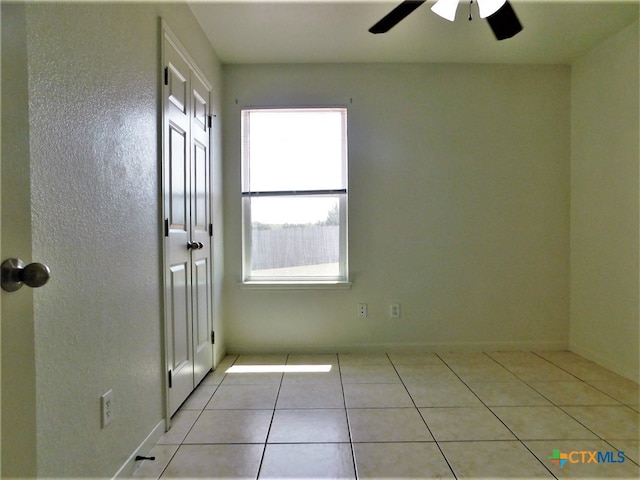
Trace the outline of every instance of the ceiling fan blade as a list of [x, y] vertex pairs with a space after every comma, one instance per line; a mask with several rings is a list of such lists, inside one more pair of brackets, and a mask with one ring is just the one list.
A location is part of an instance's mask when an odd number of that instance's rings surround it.
[[523, 28], [511, 4], [507, 1], [503, 6], [494, 13], [486, 18], [497, 40], [502, 40], [510, 38], [514, 36], [521, 31]]
[[388, 31], [392, 28], [425, 2], [427, 0], [405, 0], [369, 29], [369, 32], [376, 34], [389, 32]]

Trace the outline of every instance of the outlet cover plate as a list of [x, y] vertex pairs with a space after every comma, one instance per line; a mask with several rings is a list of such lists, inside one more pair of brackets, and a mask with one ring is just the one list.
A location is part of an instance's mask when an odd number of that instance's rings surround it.
[[102, 428], [104, 428], [112, 422], [113, 416], [113, 392], [111, 389], [105, 393], [101, 397], [101, 404], [102, 424]]

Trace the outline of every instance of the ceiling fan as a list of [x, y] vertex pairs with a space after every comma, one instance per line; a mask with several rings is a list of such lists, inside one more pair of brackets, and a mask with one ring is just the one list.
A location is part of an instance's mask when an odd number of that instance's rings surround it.
[[[522, 30], [522, 26], [508, 0], [476, 0], [481, 18], [486, 18], [497, 40], [511, 38]], [[427, 0], [405, 0], [369, 29], [371, 33], [378, 34], [387, 32], [425, 2]], [[459, 0], [439, 0], [430, 8], [433, 12], [450, 21], [454, 21]]]

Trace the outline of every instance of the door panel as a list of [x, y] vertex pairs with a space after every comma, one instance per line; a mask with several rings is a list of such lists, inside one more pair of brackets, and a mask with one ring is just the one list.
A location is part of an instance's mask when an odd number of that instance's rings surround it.
[[171, 330], [173, 339], [172, 360], [172, 369], [187, 362], [191, 356], [190, 353], [190, 331], [188, 319], [189, 311], [188, 307], [190, 300], [189, 290], [188, 271], [188, 264], [174, 265], [170, 268], [171, 274], [171, 281], [172, 302], [173, 308], [171, 318]]
[[198, 236], [203, 233], [208, 236], [208, 226], [209, 222], [208, 207], [208, 173], [207, 150], [205, 146], [196, 141], [194, 142], [193, 181], [194, 193], [192, 217], [193, 221], [192, 226], [193, 230], [198, 232]]
[[194, 346], [194, 382], [196, 386], [212, 368], [212, 350], [210, 340], [210, 278], [209, 259], [205, 257], [193, 262], [193, 318], [194, 332], [193, 336]]
[[[171, 56], [167, 66], [167, 82], [168, 100], [180, 111], [186, 115], [187, 113], [188, 84], [185, 75], [189, 73], [189, 69], [184, 69], [185, 65], [181, 58], [175, 56]], [[177, 60], [177, 64], [173, 62]]]
[[171, 339], [169, 357], [169, 366], [171, 378], [171, 398], [176, 408], [186, 399], [193, 389], [192, 373], [193, 369], [193, 358], [191, 336], [190, 308], [191, 300], [189, 276], [189, 263], [170, 266], [170, 289], [172, 309], [167, 320], [170, 326]]
[[[209, 93], [204, 85], [198, 86], [197, 84], [193, 90], [193, 108], [194, 127], [202, 131], [206, 132], [207, 126], [208, 102], [207, 98]], [[206, 92], [207, 97], [203, 97], [201, 94]]]
[[187, 183], [188, 178], [187, 147], [187, 133], [175, 125], [169, 125], [169, 155], [171, 160], [169, 172], [170, 177], [169, 182], [169, 198], [170, 206], [168, 210], [170, 228], [184, 231], [186, 235], [188, 228], [188, 220]]

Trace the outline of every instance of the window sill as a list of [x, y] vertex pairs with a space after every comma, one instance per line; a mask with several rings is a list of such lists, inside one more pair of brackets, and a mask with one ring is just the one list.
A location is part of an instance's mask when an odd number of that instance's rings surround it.
[[347, 290], [351, 288], [351, 282], [347, 281], [247, 281], [239, 283], [240, 289], [253, 290], [317, 290], [321, 289], [336, 290]]

